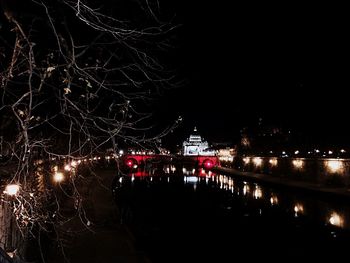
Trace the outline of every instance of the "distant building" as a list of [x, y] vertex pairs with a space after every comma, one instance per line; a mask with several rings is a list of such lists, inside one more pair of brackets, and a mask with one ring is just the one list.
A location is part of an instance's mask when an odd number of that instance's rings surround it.
[[186, 156], [215, 156], [215, 151], [210, 149], [209, 150], [209, 145], [207, 141], [203, 141], [205, 140], [197, 133], [197, 130], [195, 126], [193, 134], [191, 134], [187, 140], [183, 142], [183, 155]]

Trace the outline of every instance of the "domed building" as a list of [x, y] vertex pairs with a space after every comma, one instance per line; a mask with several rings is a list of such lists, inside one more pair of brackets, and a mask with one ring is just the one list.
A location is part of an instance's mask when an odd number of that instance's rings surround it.
[[186, 141], [183, 142], [183, 155], [186, 156], [215, 156], [215, 151], [209, 149], [209, 145], [207, 141], [203, 141], [205, 140], [198, 134], [196, 127], [195, 127], [193, 132]]

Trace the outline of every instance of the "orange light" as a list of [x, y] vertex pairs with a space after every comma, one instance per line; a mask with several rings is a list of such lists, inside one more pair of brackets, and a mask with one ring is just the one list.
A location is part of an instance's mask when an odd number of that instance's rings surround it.
[[55, 182], [59, 183], [63, 181], [64, 179], [64, 174], [61, 172], [55, 172], [53, 178]]

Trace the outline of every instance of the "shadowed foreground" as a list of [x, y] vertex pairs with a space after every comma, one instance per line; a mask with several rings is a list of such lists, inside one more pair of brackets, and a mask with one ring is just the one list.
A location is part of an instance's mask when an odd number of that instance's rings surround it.
[[[65, 237], [66, 257], [71, 263], [80, 262], [88, 263], [115, 262], [126, 262], [130, 263], [137, 262], [149, 262], [141, 251], [137, 251], [134, 246], [134, 241], [133, 237], [124, 225], [120, 224], [118, 211], [112, 196], [111, 187], [111, 182], [116, 172], [110, 171], [104, 171], [97, 174], [99, 177], [92, 176], [85, 180], [80, 190], [85, 200], [84, 206], [87, 212], [87, 216], [91, 221], [91, 231], [87, 230], [83, 225], [80, 220], [76, 219], [67, 223], [63, 226], [66, 231], [72, 230], [72, 234]], [[64, 257], [57, 252], [57, 247], [52, 249], [52, 253], [48, 262], [58, 263], [65, 262]], [[75, 233], [77, 229], [80, 233]]]

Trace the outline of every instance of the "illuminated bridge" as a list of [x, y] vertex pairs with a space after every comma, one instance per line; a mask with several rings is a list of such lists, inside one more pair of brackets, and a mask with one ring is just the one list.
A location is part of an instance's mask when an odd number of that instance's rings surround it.
[[181, 156], [169, 155], [153, 154], [149, 155], [145, 154], [146, 155], [140, 154], [128, 154], [123, 157], [123, 161], [126, 166], [130, 168], [136, 168], [140, 166], [144, 165], [149, 162], [167, 162], [167, 163], [171, 162], [175, 162], [190, 163], [194, 164], [199, 167], [210, 168], [220, 165], [219, 160], [217, 156]]

